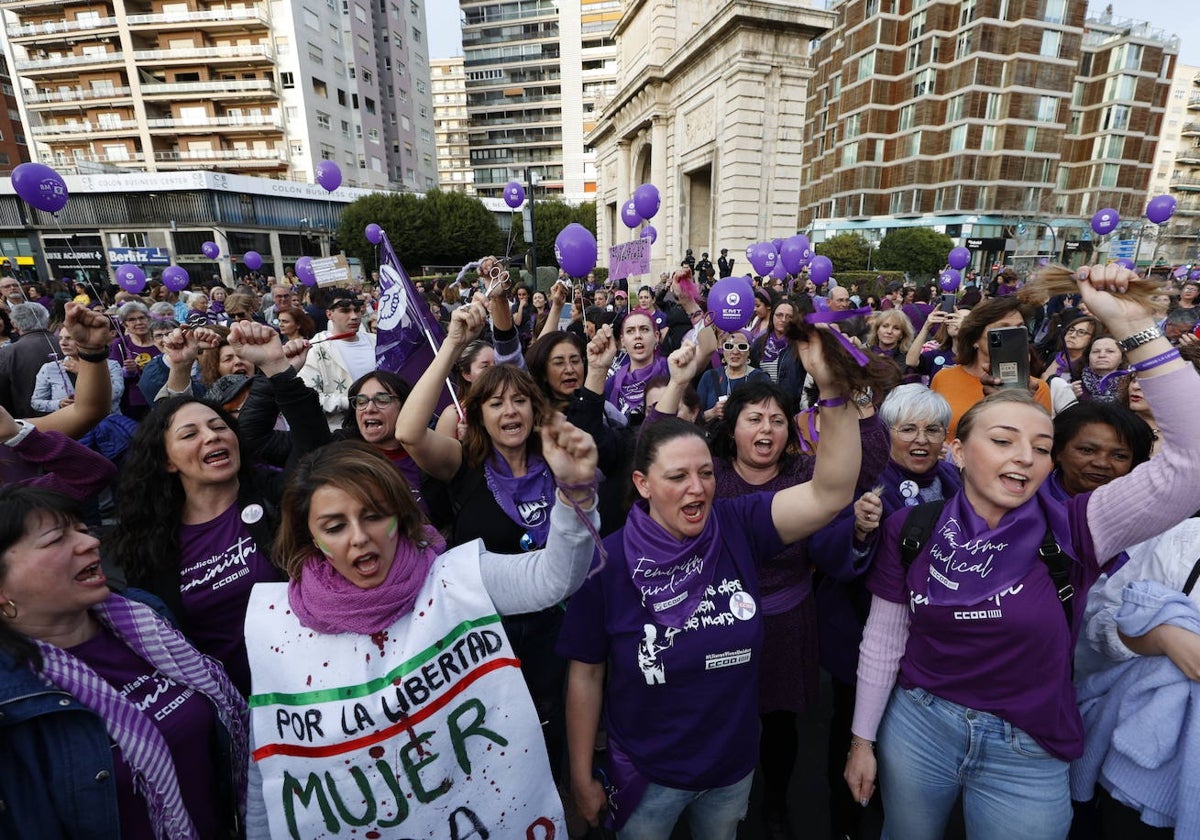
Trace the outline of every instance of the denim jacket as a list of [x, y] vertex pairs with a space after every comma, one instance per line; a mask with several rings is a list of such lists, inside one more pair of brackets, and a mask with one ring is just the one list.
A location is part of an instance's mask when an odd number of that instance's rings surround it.
[[[114, 840], [121, 837], [111, 740], [101, 718], [62, 689], [48, 685], [26, 665], [16, 665], [10, 654], [0, 653], [0, 838], [37, 838], [41, 840]], [[215, 807], [230, 808], [228, 837], [236, 836], [237, 821], [233, 812], [232, 773], [221, 773], [218, 778], [223, 789]], [[223, 727], [217, 726], [222, 736], [214, 747], [213, 760], [229, 767], [232, 754]], [[121, 593], [163, 611], [162, 603], [146, 593], [128, 590]]]

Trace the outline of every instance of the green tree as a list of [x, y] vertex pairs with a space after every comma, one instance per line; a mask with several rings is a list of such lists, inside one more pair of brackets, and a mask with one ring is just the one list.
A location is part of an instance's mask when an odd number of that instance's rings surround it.
[[944, 267], [948, 252], [955, 246], [950, 237], [927, 228], [913, 227], [893, 230], [881, 241], [873, 260], [873, 267], [883, 270], [905, 271], [913, 275], [933, 276]]
[[504, 251], [504, 237], [494, 216], [479, 200], [456, 193], [433, 190], [423, 197], [410, 193], [373, 194], [357, 200], [343, 210], [337, 235], [347, 254], [360, 259], [373, 271], [376, 266], [376, 248], [365, 239], [365, 227], [371, 223], [379, 224], [387, 234], [398, 257], [410, 274], [420, 274], [422, 265], [460, 265], [483, 256]]
[[[580, 223], [595, 236], [596, 228], [596, 206], [594, 202], [587, 202], [576, 205], [572, 205], [558, 198], [542, 199], [538, 198], [534, 208], [534, 233], [536, 242], [538, 262], [540, 266], [555, 266], [554, 243], [559, 233], [570, 223]], [[523, 232], [523, 222], [518, 218], [514, 218], [514, 235], [513, 253], [528, 249]]]
[[870, 252], [870, 246], [859, 234], [845, 233], [831, 237], [815, 246], [815, 253], [825, 256], [831, 260], [835, 275], [851, 271], [860, 271], [866, 269]]

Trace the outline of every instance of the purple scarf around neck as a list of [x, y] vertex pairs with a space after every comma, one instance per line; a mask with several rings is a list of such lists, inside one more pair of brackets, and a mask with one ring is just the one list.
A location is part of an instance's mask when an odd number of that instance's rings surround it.
[[680, 542], [650, 516], [645, 502], [638, 502], [631, 510], [622, 534], [625, 557], [631, 580], [640, 593], [643, 605], [657, 624], [681, 629], [695, 611], [715, 573], [716, 562], [721, 543], [716, 517], [711, 509], [700, 535]]
[[922, 555], [929, 562], [925, 593], [930, 604], [940, 606], [968, 606], [978, 604], [1009, 588], [1026, 576], [1038, 561], [1038, 551], [1049, 524], [1061, 548], [1069, 554], [1071, 545], [1066, 506], [1054, 500], [1048, 482], [1043, 482], [1034, 496], [1019, 507], [1005, 513], [994, 530], [972, 509], [964, 491], [958, 492], [947, 501], [937, 525]]
[[779, 337], [772, 331], [769, 332], [764, 344], [761, 357], [761, 362], [771, 362], [777, 360], [788, 343], [787, 337]]
[[632, 370], [627, 361], [613, 377], [613, 385], [611, 391], [611, 400], [625, 416], [640, 410], [645, 406], [645, 383], [658, 374], [666, 373], [668, 369], [665, 358], [655, 355], [648, 365], [636, 371]]
[[416, 546], [403, 536], [399, 541], [392, 565], [384, 581], [373, 589], [362, 589], [343, 577], [323, 555], [315, 554], [305, 561], [299, 578], [289, 582], [288, 591], [289, 604], [302, 625], [318, 632], [371, 634], [387, 629], [412, 608], [434, 560], [445, 548], [445, 542], [434, 528], [426, 525], [422, 542]]
[[551, 471], [543, 459], [535, 454], [527, 454], [525, 475], [515, 478], [506, 460], [494, 452], [484, 464], [485, 480], [497, 503], [508, 517], [520, 527], [526, 529], [533, 543], [532, 548], [541, 548], [546, 544], [550, 526], [550, 512], [553, 506], [553, 497], [556, 485]]

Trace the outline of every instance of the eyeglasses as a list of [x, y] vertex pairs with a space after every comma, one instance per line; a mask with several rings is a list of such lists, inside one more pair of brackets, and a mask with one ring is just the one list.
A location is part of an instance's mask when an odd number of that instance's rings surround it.
[[251, 316], [246, 312], [228, 312], [229, 316], [233, 319], [238, 320], [250, 320]]
[[891, 429], [891, 435], [903, 441], [910, 442], [917, 439], [923, 432], [927, 439], [934, 440], [946, 438], [947, 431], [944, 426], [932, 424], [924, 426], [919, 426], [912, 424], [905, 424]]
[[144, 315], [132, 315], [124, 318], [124, 323], [130, 323], [149, 322], [149, 318]]
[[1065, 335], [1070, 336], [1075, 335], [1089, 337], [1092, 335], [1092, 331], [1087, 328], [1081, 328], [1078, 327], [1074, 328], [1066, 329]]
[[400, 400], [397, 396], [385, 393], [381, 393], [370, 397], [360, 394], [350, 398], [349, 402], [357, 410], [365, 410], [368, 404], [373, 404], [377, 408], [382, 409]]
[[741, 342], [727, 342], [722, 345], [725, 351], [733, 351], [735, 350], [743, 352], [748, 351], [750, 347], [749, 343]]

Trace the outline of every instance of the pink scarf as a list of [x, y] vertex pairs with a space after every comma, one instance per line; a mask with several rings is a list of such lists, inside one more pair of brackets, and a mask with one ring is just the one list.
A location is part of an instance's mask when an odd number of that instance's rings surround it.
[[445, 548], [445, 542], [434, 528], [425, 525], [424, 539], [417, 546], [402, 537], [399, 541], [394, 560], [386, 578], [379, 586], [371, 589], [359, 588], [336, 571], [323, 555], [315, 554], [305, 561], [300, 577], [289, 582], [288, 594], [289, 604], [303, 626], [322, 633], [348, 633], [371, 634], [387, 629], [412, 608], [433, 562]]

